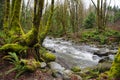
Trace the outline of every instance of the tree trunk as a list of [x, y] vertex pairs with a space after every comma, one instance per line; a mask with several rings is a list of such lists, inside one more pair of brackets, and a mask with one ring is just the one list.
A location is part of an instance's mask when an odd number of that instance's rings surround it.
[[10, 13], [10, 0], [5, 0], [5, 4], [4, 9], [5, 7], [4, 14], [4, 23], [3, 21], [4, 32], [7, 33], [9, 26]]
[[3, 21], [4, 17], [3, 19], [4, 14], [3, 16], [4, 12], [4, 8], [5, 0], [0, 0], [0, 12], [1, 10], [0, 15], [0, 29], [3, 28]]
[[25, 35], [23, 31], [22, 33], [22, 29], [20, 25], [20, 19], [19, 15], [20, 17], [21, 4], [21, 0], [15, 0], [14, 9], [12, 20], [11, 25], [10, 31], [11, 35], [11, 37], [16, 37], [12, 39], [16, 39], [17, 37], [17, 41], [10, 44], [6, 44], [1, 47], [0, 46], [0, 51], [9, 51], [7, 50], [11, 51], [20, 52], [25, 50], [29, 48], [31, 48], [35, 50], [36, 52], [32, 54], [35, 54], [38, 61], [39, 59], [40, 61], [40, 56], [39, 52], [40, 54], [39, 50], [42, 45], [42, 43], [48, 32], [50, 28], [50, 25], [53, 13], [54, 4], [54, 0], [52, 0], [51, 4], [52, 4], [51, 8], [51, 12], [49, 18], [47, 22], [47, 24], [44, 29], [44, 31], [41, 30], [39, 31], [41, 21], [43, 8], [44, 4], [44, 0], [34, 0], [34, 11], [33, 26], [31, 30], [26, 34]]
[[[14, 9], [10, 12], [14, 12], [10, 15], [13, 15], [11, 20], [10, 29], [10, 34], [12, 38], [14, 34], [15, 39], [16, 38], [19, 37], [24, 34], [24, 33], [20, 24], [20, 16], [21, 4], [22, 0], [17, 0], [13, 1], [15, 0], [11, 1], [15, 3], [13, 3], [12, 2], [12, 9]], [[14, 7], [13, 5], [14, 4]]]

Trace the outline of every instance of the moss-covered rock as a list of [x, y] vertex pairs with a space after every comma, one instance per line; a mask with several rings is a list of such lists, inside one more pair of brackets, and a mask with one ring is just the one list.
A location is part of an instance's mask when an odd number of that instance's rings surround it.
[[3, 45], [0, 49], [0, 51], [11, 51], [18, 52], [24, 50], [25, 50], [29, 47], [18, 45], [20, 44], [14, 43], [16, 44], [7, 44]]
[[70, 69], [74, 72], [80, 72], [81, 70], [79, 66], [75, 66]]
[[110, 78], [115, 78], [116, 79], [120, 78], [120, 47], [119, 50], [115, 57], [114, 61], [110, 70], [109, 73]]
[[53, 54], [49, 52], [45, 53], [43, 55], [44, 60], [47, 62], [55, 61], [56, 60], [56, 56]]

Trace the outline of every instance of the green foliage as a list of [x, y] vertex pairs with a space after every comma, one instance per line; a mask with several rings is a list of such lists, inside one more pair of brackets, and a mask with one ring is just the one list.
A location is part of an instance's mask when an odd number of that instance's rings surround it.
[[114, 61], [111, 68], [109, 72], [109, 76], [113, 79], [113, 78], [117, 80], [117, 77], [119, 80], [120, 76], [120, 47], [118, 51], [118, 52], [115, 57]]
[[116, 21], [120, 20], [120, 11], [119, 11], [117, 12], [116, 12], [114, 17], [114, 21]]
[[6, 60], [12, 61], [10, 62], [16, 66], [20, 63], [19, 60], [18, 55], [17, 57], [16, 53], [9, 52], [8, 54], [10, 54], [4, 57], [2, 58], [4, 59], [8, 59]]
[[7, 70], [6, 75], [14, 71], [18, 72], [17, 73], [15, 77], [16, 78], [17, 78], [22, 74], [27, 71], [35, 71], [39, 66], [40, 68], [40, 62], [36, 61], [35, 59], [31, 59], [27, 60], [28, 59], [22, 59], [20, 60], [18, 56], [17, 57], [16, 53], [11, 53], [10, 51], [9, 55], [8, 55], [4, 57], [3, 58], [3, 59], [8, 60], [14, 65], [14, 67], [8, 71]]
[[7, 35], [2, 31], [0, 29], [0, 38], [1, 38], [3, 43], [6, 44], [8, 44], [12, 42], [14, 40], [10, 37], [7, 36], [9, 35]]
[[70, 69], [74, 72], [80, 72], [81, 70], [79, 66], [75, 66]]
[[95, 20], [95, 14], [92, 12], [91, 12], [84, 21], [83, 24], [83, 25], [86, 29], [91, 28], [95, 27], [94, 26]]
[[90, 41], [94, 42], [92, 41], [99, 42], [101, 44], [109, 43], [110, 42], [109, 39], [111, 37], [116, 37], [117, 39], [113, 42], [119, 41], [120, 33], [120, 32], [108, 29], [104, 32], [102, 33], [98, 33], [98, 31], [94, 29], [89, 29], [88, 31], [88, 29], [82, 32], [82, 37], [81, 41], [85, 41], [92, 42]]
[[31, 71], [35, 71], [39, 66], [40, 68], [40, 62], [39, 62], [34, 59], [28, 59], [30, 60], [25, 59], [21, 59], [20, 62], [20, 64], [24, 66], [26, 69], [26, 70]]
[[16, 44], [6, 44], [1, 47], [0, 46], [0, 51], [11, 51], [20, 52], [27, 49], [29, 47], [18, 45], [20, 44], [14, 43]]
[[19, 75], [21, 75], [26, 69], [24, 66], [20, 65], [20, 61], [17, 55], [15, 54], [17, 53], [11, 53], [10, 51], [9, 55], [4, 57], [3, 59], [9, 60], [14, 66], [13, 68], [6, 72], [6, 75], [14, 71], [17, 71], [17, 74], [15, 78], [19, 77]]

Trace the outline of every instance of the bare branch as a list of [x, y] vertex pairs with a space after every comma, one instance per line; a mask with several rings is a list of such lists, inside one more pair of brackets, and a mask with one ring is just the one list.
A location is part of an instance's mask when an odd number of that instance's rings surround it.
[[91, 0], [91, 1], [97, 10], [97, 7], [94, 2], [93, 0]]

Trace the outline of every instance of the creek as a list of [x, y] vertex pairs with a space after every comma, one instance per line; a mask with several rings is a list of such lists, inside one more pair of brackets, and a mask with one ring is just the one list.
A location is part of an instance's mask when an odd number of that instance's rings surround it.
[[[113, 49], [111, 50], [105, 47], [106, 48], [101, 47], [103, 48], [99, 48], [95, 45], [80, 44], [76, 44], [71, 41], [64, 40], [63, 38], [54, 38], [46, 37], [43, 43], [43, 46], [51, 52], [55, 54], [57, 58], [57, 60], [56, 61], [66, 68], [71, 68], [73, 66], [80, 66], [82, 68], [91, 67], [97, 65], [101, 59], [106, 58], [106, 57], [110, 59], [111, 60], [115, 59], [114, 58], [114, 53], [118, 52], [117, 51], [117, 49]], [[107, 54], [109, 55], [106, 55]]]

